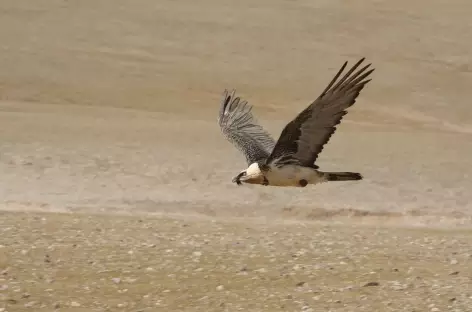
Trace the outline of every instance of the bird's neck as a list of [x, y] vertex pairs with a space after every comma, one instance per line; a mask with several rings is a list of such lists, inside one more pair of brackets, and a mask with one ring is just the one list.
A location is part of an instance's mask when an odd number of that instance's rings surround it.
[[266, 172], [270, 170], [270, 166], [268, 165], [264, 162], [259, 162], [258, 164], [259, 168], [261, 171], [262, 172]]

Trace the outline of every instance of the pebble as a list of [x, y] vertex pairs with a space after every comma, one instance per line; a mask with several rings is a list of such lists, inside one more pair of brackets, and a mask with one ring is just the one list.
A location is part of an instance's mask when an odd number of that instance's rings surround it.
[[33, 307], [37, 302], [36, 301], [32, 301], [30, 302], [29, 302], [25, 304], [24, 303], [24, 307], [29, 308]]
[[72, 307], [79, 307], [82, 305], [80, 303], [73, 301], [70, 303], [71, 308]]
[[121, 281], [121, 279], [119, 278], [112, 278], [112, 280], [115, 284], [119, 284]]
[[220, 285], [216, 287], [216, 290], [220, 291], [224, 290], [224, 286], [222, 285]]

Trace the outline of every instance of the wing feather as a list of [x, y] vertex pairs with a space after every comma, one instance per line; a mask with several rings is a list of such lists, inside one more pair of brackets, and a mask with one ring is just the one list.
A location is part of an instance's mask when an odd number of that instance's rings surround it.
[[251, 111], [253, 107], [239, 97], [235, 97], [235, 89], [230, 93], [226, 89], [223, 94], [223, 99], [221, 103], [218, 120], [218, 123], [222, 132], [228, 141], [235, 145], [239, 151], [243, 153], [249, 165], [257, 161], [264, 160], [268, 158], [275, 145], [275, 141], [266, 130], [258, 124]]
[[366, 58], [362, 58], [336, 83], [347, 65], [346, 61], [318, 98], [314, 101], [284, 128], [272, 152], [267, 161], [267, 163], [275, 162], [279, 164], [293, 163], [316, 168], [315, 162], [324, 145], [327, 143], [336, 130], [336, 126], [340, 123], [343, 117], [348, 112], [345, 110], [354, 104], [360, 92], [371, 79], [366, 79], [375, 69], [367, 70], [371, 64], [366, 65], [356, 72], [355, 71]]

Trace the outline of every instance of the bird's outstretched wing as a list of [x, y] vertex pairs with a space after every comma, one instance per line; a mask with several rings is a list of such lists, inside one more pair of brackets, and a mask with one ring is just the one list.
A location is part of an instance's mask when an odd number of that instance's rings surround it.
[[235, 145], [245, 156], [248, 165], [260, 160], [265, 160], [270, 154], [275, 145], [275, 141], [268, 132], [263, 129], [256, 121], [251, 111], [253, 107], [239, 97], [235, 97], [235, 89], [229, 94], [228, 90], [224, 90], [223, 99], [221, 103], [218, 121], [220, 128], [226, 139]]
[[340, 123], [343, 116], [347, 113], [346, 109], [354, 104], [360, 92], [371, 79], [366, 79], [375, 69], [366, 70], [371, 64], [365, 66], [355, 72], [355, 71], [366, 58], [362, 58], [336, 83], [348, 63], [346, 61], [338, 72], [318, 98], [299, 114], [296, 118], [286, 125], [281, 134], [271, 154], [267, 160], [267, 163], [286, 164], [290, 163], [305, 166], [317, 167], [314, 163], [325, 145], [336, 130], [336, 126]]

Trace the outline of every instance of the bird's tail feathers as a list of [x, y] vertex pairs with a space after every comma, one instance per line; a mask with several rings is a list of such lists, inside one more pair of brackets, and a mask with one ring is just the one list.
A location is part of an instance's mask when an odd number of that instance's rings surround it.
[[324, 176], [325, 177], [327, 181], [343, 181], [362, 180], [363, 176], [359, 173], [351, 172], [323, 172]]

